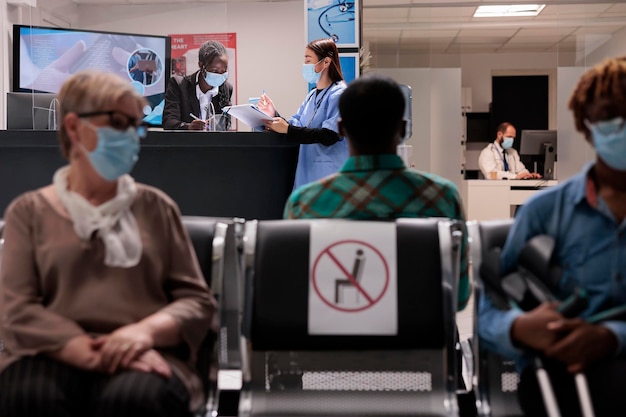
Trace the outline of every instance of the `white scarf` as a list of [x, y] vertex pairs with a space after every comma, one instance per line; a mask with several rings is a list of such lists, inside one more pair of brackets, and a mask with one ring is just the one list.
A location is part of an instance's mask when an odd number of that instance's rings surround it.
[[82, 240], [89, 240], [94, 232], [103, 240], [105, 251], [104, 265], [115, 267], [129, 268], [138, 264], [142, 253], [142, 243], [138, 226], [135, 218], [130, 209], [136, 195], [137, 189], [133, 178], [128, 175], [123, 175], [118, 179], [116, 196], [110, 200], [98, 206], [94, 206], [78, 193], [68, 190], [67, 181], [69, 166], [65, 166], [57, 170], [53, 178], [53, 184], [61, 202], [69, 213], [76, 233]]

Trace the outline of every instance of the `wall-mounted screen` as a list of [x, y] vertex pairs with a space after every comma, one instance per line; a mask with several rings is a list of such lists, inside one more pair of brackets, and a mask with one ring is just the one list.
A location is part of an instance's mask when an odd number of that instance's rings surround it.
[[144, 121], [153, 125], [161, 125], [166, 86], [170, 73], [170, 38], [165, 36], [119, 33], [19, 25], [13, 25], [13, 92], [32, 92], [57, 93], [65, 80], [74, 73], [84, 69], [96, 69], [117, 74], [133, 85], [149, 101], [149, 108], [146, 106]]

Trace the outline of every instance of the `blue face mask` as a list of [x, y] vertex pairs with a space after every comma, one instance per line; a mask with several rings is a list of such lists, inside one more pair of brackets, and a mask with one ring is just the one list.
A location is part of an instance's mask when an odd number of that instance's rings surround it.
[[226, 80], [228, 77], [228, 72], [221, 74], [210, 72], [207, 71], [205, 75], [205, 80], [210, 86], [214, 87], [218, 87], [222, 85]]
[[312, 84], [316, 84], [319, 80], [321, 76], [321, 70], [319, 73], [315, 71], [315, 67], [318, 63], [322, 61], [323, 59], [314, 64], [303, 64], [302, 71], [303, 78], [309, 83]]
[[512, 137], [504, 137], [504, 138], [501, 145], [504, 150], [511, 148], [514, 142], [514, 138]]
[[602, 121], [594, 124], [584, 121], [591, 132], [595, 149], [599, 157], [611, 168], [622, 171], [626, 171], [626, 122], [620, 117], [607, 121]]
[[109, 181], [114, 181], [121, 176], [130, 172], [137, 161], [140, 148], [139, 139], [139, 134], [136, 128], [130, 127], [124, 131], [117, 130], [110, 127], [96, 127], [87, 122], [97, 132], [98, 142], [96, 148], [87, 154], [92, 166], [100, 176]]

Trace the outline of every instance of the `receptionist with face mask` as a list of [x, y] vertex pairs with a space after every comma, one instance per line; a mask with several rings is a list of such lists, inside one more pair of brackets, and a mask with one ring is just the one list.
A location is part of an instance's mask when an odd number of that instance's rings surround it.
[[332, 39], [319, 39], [310, 42], [305, 48], [302, 76], [308, 84], [315, 84], [315, 88], [310, 90], [297, 112], [288, 120], [281, 118], [269, 96], [262, 94], [257, 107], [268, 114], [275, 116], [273, 120], [266, 121], [265, 129], [285, 134], [287, 141], [300, 144], [299, 155], [295, 178], [294, 189], [337, 172], [348, 158], [348, 145], [345, 139], [338, 134], [337, 121], [339, 117], [338, 101], [341, 94], [346, 88], [341, 69], [337, 47]]
[[230, 128], [230, 116], [221, 117], [224, 106], [230, 106], [233, 87], [228, 81], [228, 64], [229, 60], [225, 46], [218, 41], [210, 40], [201, 45], [199, 52], [199, 70], [190, 75], [184, 76], [175, 75], [170, 78], [165, 97], [165, 105], [163, 113], [163, 128], [170, 130], [210, 130], [225, 131]]
[[508, 122], [504, 122], [499, 125], [497, 129], [497, 135], [495, 141], [482, 150], [478, 161], [480, 169], [485, 179], [526, 179], [541, 178], [541, 174], [529, 172], [521, 161], [518, 153], [513, 147], [516, 134], [516, 130], [514, 126]]

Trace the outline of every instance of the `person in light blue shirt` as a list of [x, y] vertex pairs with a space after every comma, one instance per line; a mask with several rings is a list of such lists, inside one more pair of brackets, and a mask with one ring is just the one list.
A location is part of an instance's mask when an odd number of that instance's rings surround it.
[[626, 305], [626, 59], [609, 59], [587, 71], [580, 80], [569, 102], [569, 107], [573, 112], [577, 129], [597, 151], [597, 159], [568, 181], [533, 196], [518, 212], [501, 254], [501, 270], [505, 274], [514, 270], [519, 253], [529, 239], [536, 235], [547, 234], [555, 239], [554, 259], [563, 269], [555, 296], [560, 300], [567, 298], [577, 287], [586, 290], [590, 302], [579, 318], [566, 319], [557, 310], [557, 303], [545, 303], [526, 313], [514, 308], [504, 311], [497, 309], [488, 293], [480, 298], [478, 330], [482, 346], [515, 360], [522, 377], [518, 391], [521, 406], [528, 416], [543, 416], [545, 412], [528, 349], [543, 353], [562, 416], [580, 416], [573, 374], [583, 371], [587, 375], [596, 417], [614, 415], [614, 409], [626, 399], [626, 322], [617, 320], [591, 324], [585, 319], [608, 309]]
[[282, 118], [276, 110], [272, 101], [265, 93], [261, 96], [257, 105], [262, 111], [275, 116], [273, 120], [266, 121], [264, 129], [286, 134], [287, 141], [300, 144], [298, 161], [295, 178], [294, 189], [337, 172], [348, 158], [349, 153], [347, 141], [338, 134], [337, 121], [339, 117], [338, 101], [341, 94], [346, 88], [341, 69], [337, 47], [332, 39], [319, 39], [310, 42], [306, 47], [303, 69], [303, 76], [308, 83], [317, 85], [308, 94], [296, 114], [288, 120]]

